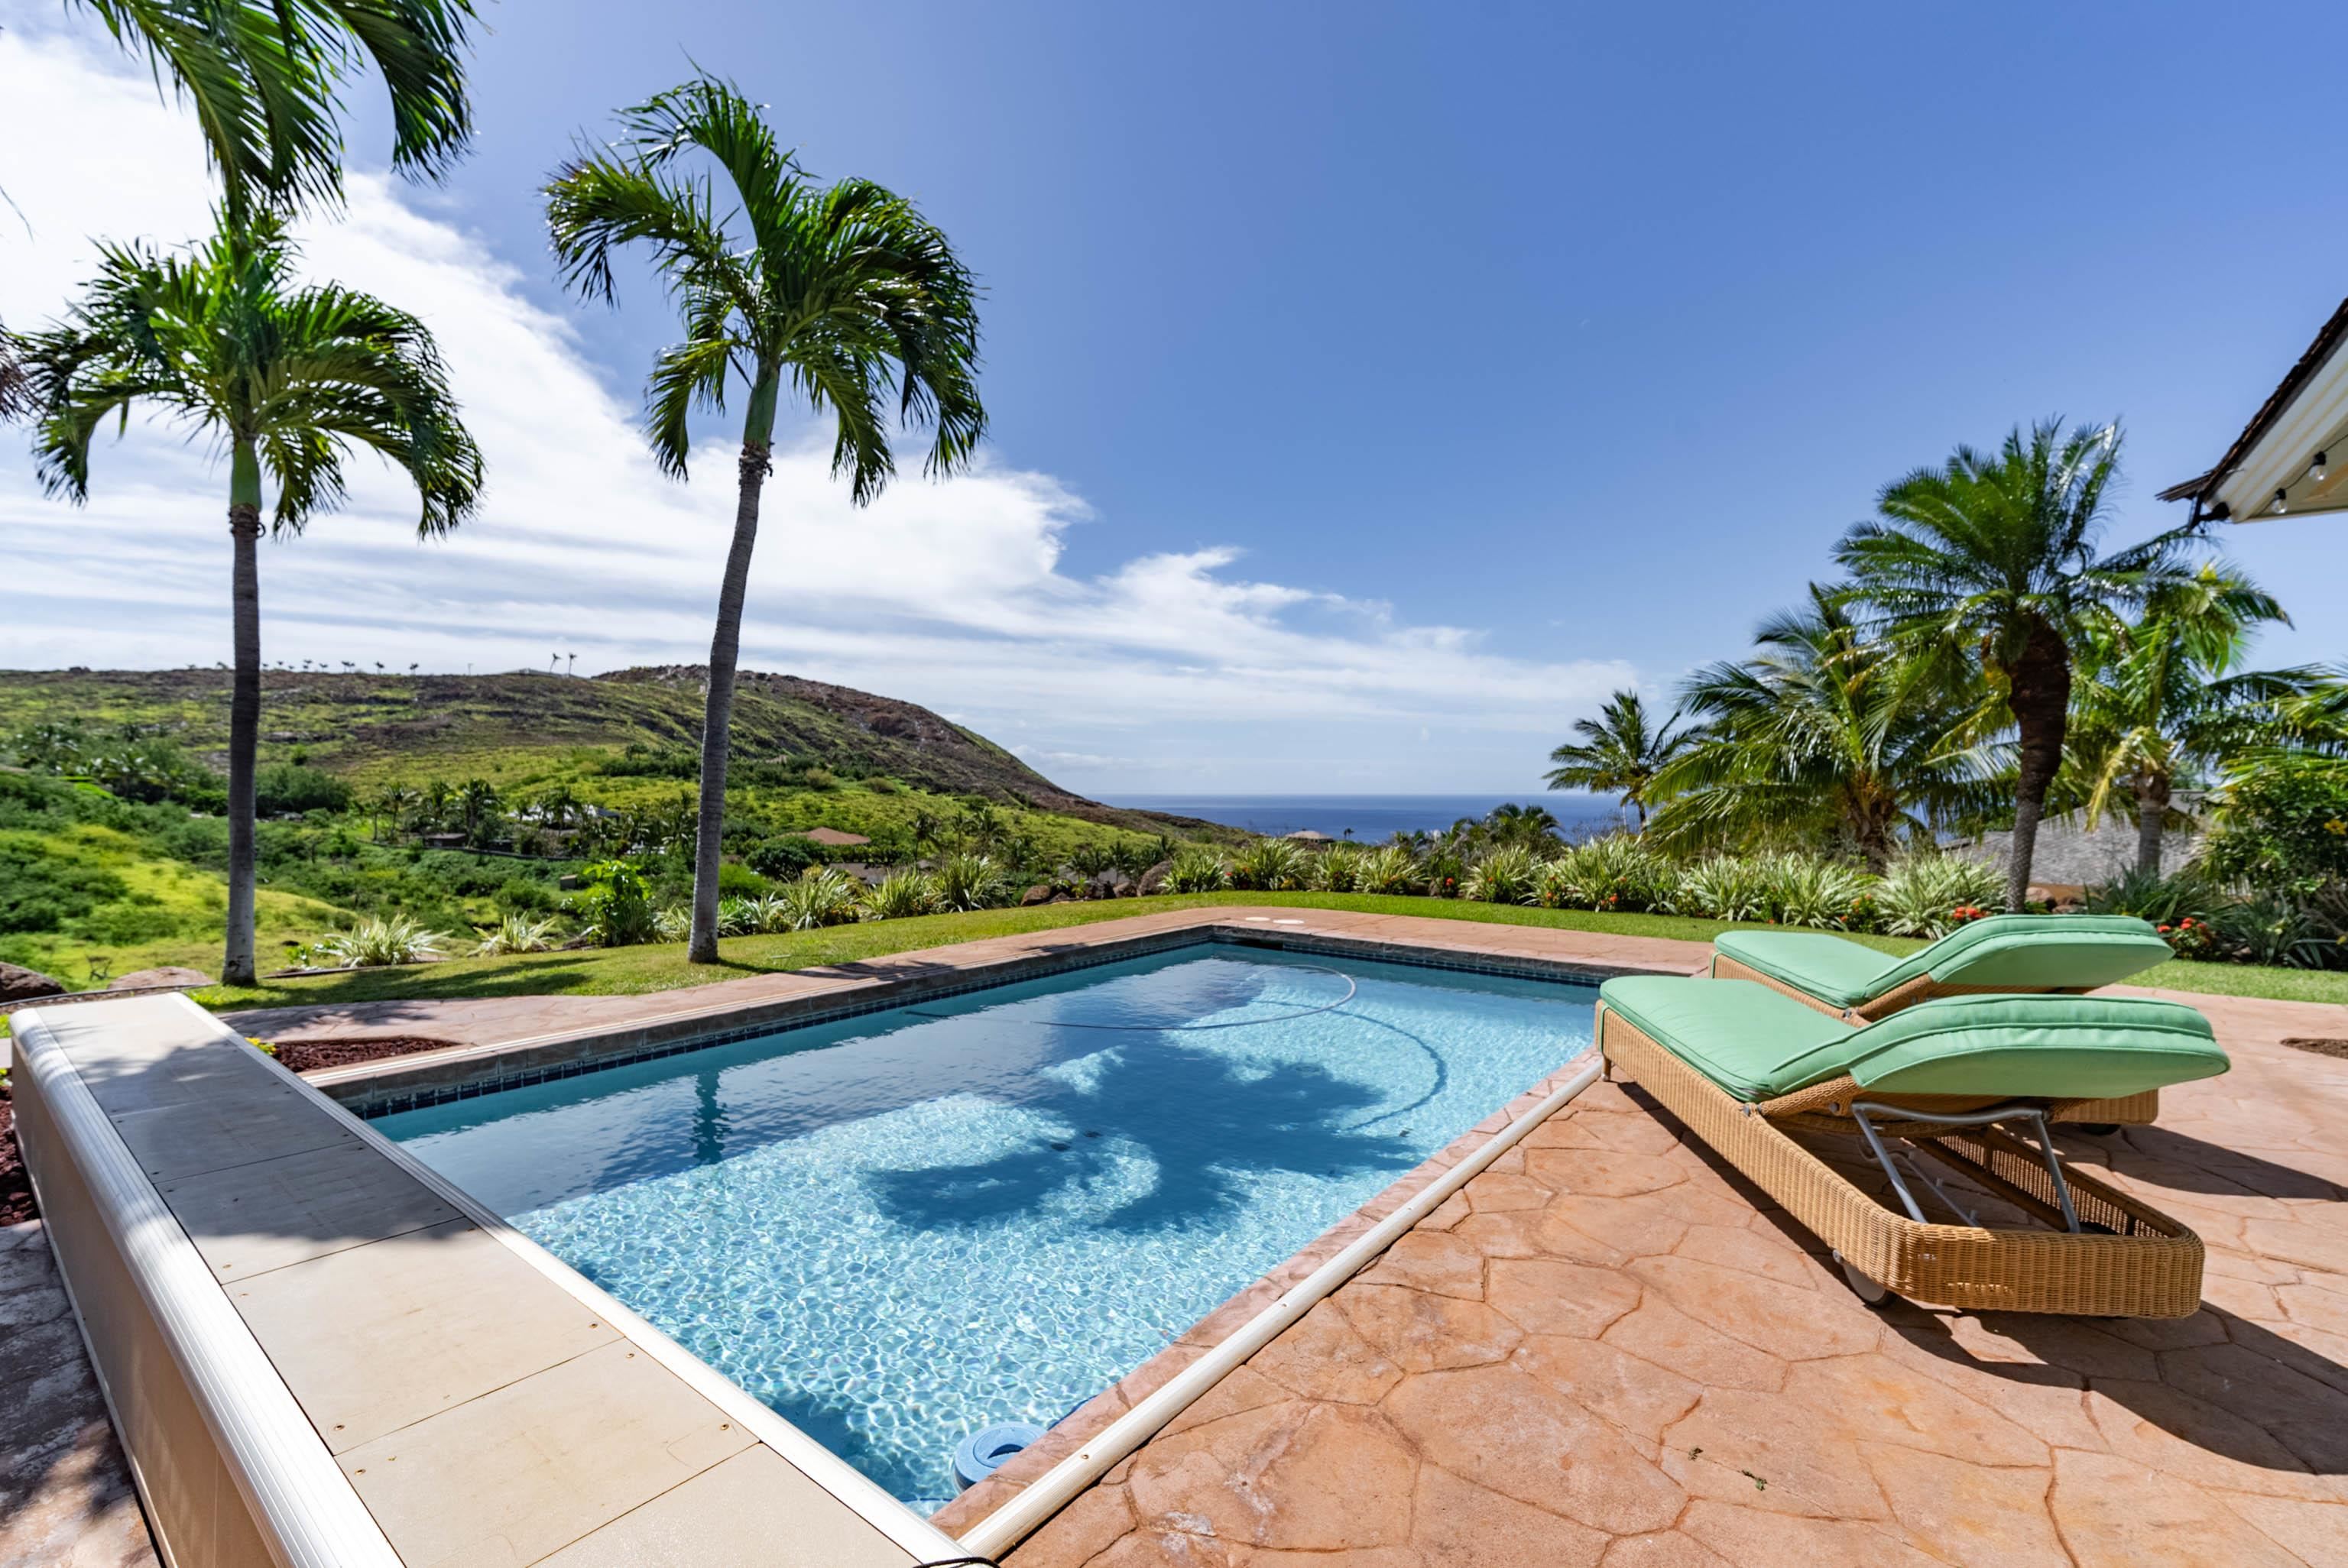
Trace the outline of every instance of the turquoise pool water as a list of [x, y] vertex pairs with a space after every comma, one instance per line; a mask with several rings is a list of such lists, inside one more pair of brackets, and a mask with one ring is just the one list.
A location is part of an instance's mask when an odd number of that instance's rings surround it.
[[376, 1126], [896, 1495], [927, 1510], [953, 1494], [946, 1466], [960, 1437], [998, 1420], [1051, 1422], [1132, 1368], [1426, 1157], [1590, 1045], [1593, 990], [1582, 987], [1214, 945], [1092, 968], [384, 1118]]

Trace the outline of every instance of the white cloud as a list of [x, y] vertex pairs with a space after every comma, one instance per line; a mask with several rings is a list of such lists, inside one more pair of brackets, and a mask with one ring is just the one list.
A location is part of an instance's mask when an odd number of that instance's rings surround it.
[[[745, 662], [872, 689], [954, 712], [1089, 788], [1473, 788], [1532, 778], [1551, 735], [1634, 672], [1616, 661], [1534, 662], [1492, 653], [1474, 630], [1409, 623], [1390, 606], [1246, 577], [1236, 548], [1142, 553], [1096, 579], [1060, 569], [1067, 530], [1097, 524], [1078, 495], [1055, 477], [994, 462], [945, 485], [903, 477], [870, 508], [851, 507], [813, 428], [785, 443], [767, 487], [744, 645]], [[353, 506], [263, 553], [265, 656], [460, 669], [543, 668], [551, 652], [577, 653], [581, 671], [702, 659], [734, 506], [734, 463], [721, 445], [696, 454], [690, 486], [657, 475], [627, 406], [606, 390], [574, 325], [529, 301], [513, 265], [377, 174], [354, 173], [346, 218], [305, 232], [306, 270], [378, 294], [423, 316], [438, 335], [490, 474], [483, 511], [446, 541], [417, 542], [411, 501], [394, 477], [356, 457]], [[0, 470], [0, 521], [13, 569], [7, 662], [17, 666], [207, 664], [227, 656], [225, 476], [201, 443], [138, 425], [96, 453], [86, 508], [43, 497], [21, 457]], [[193, 129], [91, 34], [0, 32], [0, 97], [15, 123], [77, 127], [9, 166], [3, 182], [35, 231], [0, 228], [0, 318], [22, 329], [51, 314], [92, 265], [88, 235], [176, 241], [205, 227], [209, 191]]]

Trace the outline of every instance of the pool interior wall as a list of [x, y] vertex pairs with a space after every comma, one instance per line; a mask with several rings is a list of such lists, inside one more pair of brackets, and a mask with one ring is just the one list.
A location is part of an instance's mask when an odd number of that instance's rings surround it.
[[1114, 1381], [1590, 1042], [1590, 987], [1255, 948], [1198, 945], [380, 1118], [376, 1125], [901, 1499], [932, 1509], [952, 1494], [946, 1463], [960, 1437], [1000, 1420], [1049, 1423]]

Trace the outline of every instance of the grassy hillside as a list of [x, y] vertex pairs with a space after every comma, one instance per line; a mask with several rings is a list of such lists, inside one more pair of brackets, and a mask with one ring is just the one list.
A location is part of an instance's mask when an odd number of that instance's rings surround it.
[[[703, 694], [699, 669], [675, 667], [581, 679], [520, 673], [473, 677], [270, 671], [264, 682], [259, 948], [264, 968], [325, 932], [364, 917], [404, 916], [448, 935], [457, 952], [503, 915], [549, 916], [567, 907], [559, 884], [586, 853], [616, 854], [612, 835], [534, 833], [551, 797], [613, 824], [664, 907], [684, 899], [691, 880], [683, 829], [693, 810]], [[225, 671], [98, 671], [0, 672], [0, 753], [26, 766], [0, 771], [0, 958], [75, 981], [166, 962], [214, 969], [225, 894], [224, 763], [229, 677]], [[834, 856], [903, 862], [945, 833], [993, 853], [1015, 878], [1041, 876], [1086, 850], [1154, 848], [1163, 836], [1237, 836], [1212, 825], [1112, 808], [1062, 790], [992, 743], [920, 707], [839, 687], [753, 672], [743, 677], [727, 797], [728, 893], [769, 890], [798, 867], [767, 852], [820, 826], [874, 840]], [[453, 835], [469, 789], [493, 799], [486, 832]], [[307, 797], [270, 804], [273, 772], [302, 782]]]

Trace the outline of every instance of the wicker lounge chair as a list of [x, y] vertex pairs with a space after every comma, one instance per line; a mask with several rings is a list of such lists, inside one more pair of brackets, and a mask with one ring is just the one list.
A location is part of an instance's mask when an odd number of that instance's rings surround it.
[[[1896, 1295], [1962, 1308], [2135, 1317], [2189, 1316], [2199, 1305], [2202, 1245], [2185, 1225], [2058, 1161], [2047, 1124], [2078, 1105], [2135, 1096], [2228, 1070], [2207, 1020], [2188, 1007], [2156, 999], [2018, 996], [1940, 998], [1857, 1028], [1751, 981], [1632, 976], [1605, 982], [1597, 1009], [1598, 1042], [1611, 1071], [1637, 1082], [1832, 1248], [1856, 1291], [1871, 1304]], [[1855, 1134], [1888, 1180], [1897, 1208], [1862, 1190], [1790, 1134], [1797, 1132]], [[1919, 1149], [2050, 1228], [1985, 1226], [1915, 1160]], [[1927, 1220], [1920, 1192], [1950, 1209], [1957, 1224]]]
[[[2172, 957], [2171, 949], [2149, 923], [2129, 917], [1997, 915], [1972, 922], [1903, 958], [1896, 958], [1838, 936], [1816, 931], [1734, 930], [1716, 937], [1711, 973], [1716, 978], [1755, 980], [1853, 1024], [1880, 1019], [1910, 1005], [1940, 997], [2029, 992], [2080, 993], [2125, 979]], [[2122, 1101], [2077, 1106], [2061, 1119], [2106, 1132], [2126, 1124], [2148, 1124], [2157, 1119], [2158, 1093], [2151, 1091]]]

